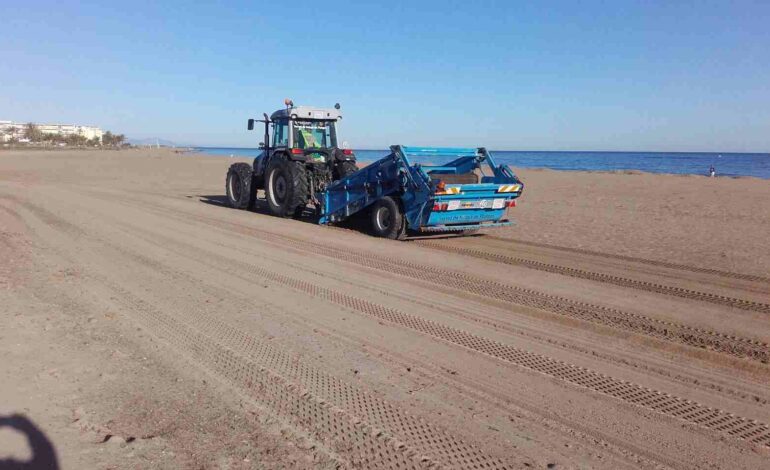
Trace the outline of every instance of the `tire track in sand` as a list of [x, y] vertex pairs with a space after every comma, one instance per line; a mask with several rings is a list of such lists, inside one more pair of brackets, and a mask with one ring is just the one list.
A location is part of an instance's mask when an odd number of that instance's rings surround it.
[[[198, 311], [186, 311], [182, 320], [162, 311], [101, 274], [89, 270], [83, 275], [90, 277], [116, 294], [112, 299], [128, 310], [127, 317], [145, 328], [148, 332], [211, 373], [239, 389], [280, 418], [309, 430], [323, 441], [332, 440], [336, 452], [349, 458], [352, 464], [359, 467], [389, 469], [450, 467], [468, 469], [504, 469], [510, 466], [453, 436], [445, 430], [341, 380], [311, 367], [299, 358]], [[43, 223], [75, 237], [89, 238], [101, 242], [76, 226], [36, 206], [24, 204], [25, 208]], [[77, 257], [60, 247], [51, 247], [76, 265], [81, 264]]]
[[770, 284], [770, 278], [750, 274], [733, 272], [709, 268], [703, 268], [669, 262], [648, 259], [582, 249], [529, 241], [486, 235], [486, 237], [509, 244], [520, 244], [578, 254], [587, 255], [603, 258], [607, 258], [659, 267], [712, 275], [722, 277]]
[[[485, 325], [504, 332], [553, 346], [624, 367], [629, 367], [685, 384], [689, 387], [725, 394], [753, 405], [760, 404], [767, 404], [767, 399], [753, 391], [742, 390], [711, 381], [708, 377], [683, 375], [659, 368], [653, 365], [578, 345], [567, 343], [555, 338], [532, 332], [525, 331], [481, 314], [446, 305], [442, 310], [447, 314]], [[128, 224], [118, 219], [114, 219], [116, 225], [123, 227], [148, 243], [164, 250], [190, 259], [209, 267], [245, 280], [249, 279], [232, 271], [233, 264], [241, 269], [251, 267], [248, 264], [231, 259], [224, 260], [204, 248]], [[428, 302], [420, 298], [384, 290], [374, 285], [361, 283], [342, 277], [331, 271], [321, 271], [310, 269], [306, 266], [290, 262], [282, 258], [261, 253], [260, 257], [300, 271], [307, 272], [324, 278], [335, 279], [343, 284], [377, 292], [431, 309], [441, 308], [434, 302]], [[236, 252], [237, 248], [221, 241], [209, 240], [207, 243]], [[159, 270], [168, 269], [142, 255], [132, 254], [142, 258], [146, 264], [151, 264]], [[173, 271], [179, 275], [190, 275], [177, 271]], [[123, 252], [120, 247], [113, 247]]]
[[[494, 397], [491, 402], [502, 411], [518, 414], [523, 411], [539, 417], [535, 422], [541, 424], [543, 419], [550, 422], [545, 428], [554, 430], [572, 438], [578, 438], [591, 445], [602, 444], [598, 447], [607, 452], [613, 453], [619, 458], [633, 462], [635, 467], [644, 462], [651, 467], [658, 468], [665, 466], [673, 468], [683, 468], [687, 466], [683, 461], [673, 459], [646, 448], [619, 439], [576, 422], [571, 422], [558, 415], [525, 402], [518, 401], [512, 397], [484, 387], [454, 375], [446, 376], [442, 374], [457, 389], [480, 400], [490, 402], [490, 397]], [[253, 282], [254, 278], [246, 273], [232, 274], [232, 267], [222, 268], [222, 259], [211, 252], [185, 242], [128, 224], [124, 220], [111, 216], [122, 233], [131, 233], [152, 246], [156, 246], [168, 252], [235, 276], [246, 281]], [[198, 278], [192, 277], [189, 273], [164, 265], [157, 260], [127, 249], [116, 243], [112, 237], [102, 238], [91, 235], [87, 237], [132, 260], [171, 277], [183, 277], [195, 283], [201, 282]], [[245, 298], [240, 301], [244, 309], [253, 308], [253, 303], [247, 302]], [[424, 369], [438, 373], [435, 365], [423, 364]], [[250, 266], [241, 262], [227, 259], [239, 267]], [[410, 365], [414, 367], [415, 362], [412, 357], [408, 362], [403, 362], [405, 368]], [[346, 344], [358, 345], [347, 337], [341, 340]], [[208, 292], [209, 286], [201, 285], [197, 287]], [[395, 358], [388, 351], [382, 350], [387, 357]], [[202, 258], [216, 261], [215, 263], [203, 262]], [[210, 291], [210, 295], [217, 296], [222, 294]], [[209, 316], [199, 317], [202, 321], [207, 320]], [[333, 336], [338, 342], [342, 338]], [[517, 408], [511, 409], [512, 402]], [[282, 311], [281, 307], [271, 306]], [[49, 213], [50, 218], [56, 217]], [[394, 361], [405, 360], [401, 358]]]
[[372, 269], [383, 271], [432, 284], [446, 293], [456, 296], [465, 293], [477, 295], [482, 299], [491, 299], [541, 310], [561, 316], [572, 318], [615, 329], [652, 337], [671, 342], [713, 351], [766, 364], [770, 363], [770, 344], [760, 341], [646, 316], [617, 309], [574, 300], [525, 288], [507, 285], [466, 274], [356, 250], [339, 248], [319, 243], [302, 240], [289, 235], [277, 234], [217, 218], [188, 213], [184, 217], [176, 211], [154, 207], [141, 206], [143, 210], [154, 211], [165, 216], [187, 221], [193, 218], [205, 224], [219, 228], [227, 227], [234, 231], [283, 247], [290, 247], [315, 255], [323, 255], [338, 261], [349, 262]]
[[528, 259], [487, 252], [479, 249], [466, 248], [450, 246], [430, 241], [414, 241], [418, 245], [428, 247], [435, 250], [459, 254], [470, 257], [487, 260], [513, 266], [520, 266], [541, 271], [620, 286], [655, 293], [688, 299], [697, 300], [738, 309], [763, 313], [770, 313], [770, 304], [732, 297], [702, 292], [684, 288], [671, 286], [586, 270]]
[[665, 393], [630, 382], [613, 378], [595, 371], [527, 351], [412, 315], [375, 303], [257, 267], [251, 265], [249, 273], [291, 288], [315, 298], [319, 298], [357, 312], [365, 314], [504, 361], [634, 404], [647, 408], [670, 417], [677, 418], [705, 428], [745, 440], [757, 445], [770, 447], [770, 426], [760, 422], [738, 416], [716, 408], [707, 407], [696, 402]]
[[[724, 435], [744, 440], [758, 446], [770, 448], [770, 426], [764, 423], [732, 414], [720, 409], [703, 405], [697, 402], [609, 376], [592, 370], [521, 349], [428, 320], [391, 308], [256, 266], [248, 265], [245, 269], [251, 274], [306, 294], [316, 299], [321, 299], [360, 313], [377, 318], [509, 363], [648, 409], [669, 417], [681, 420]], [[295, 239], [282, 237], [282, 244]], [[316, 253], [325, 246], [314, 246]], [[351, 252], [347, 251], [344, 259], [349, 259]], [[219, 221], [219, 227], [225, 222]]]

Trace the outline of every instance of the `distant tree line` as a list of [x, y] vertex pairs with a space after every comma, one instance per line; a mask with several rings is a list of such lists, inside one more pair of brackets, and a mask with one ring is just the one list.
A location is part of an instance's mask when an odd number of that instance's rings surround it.
[[125, 142], [125, 136], [122, 134], [114, 134], [107, 130], [102, 137], [102, 144], [108, 146], [122, 146]]
[[[23, 137], [32, 143], [41, 143], [64, 144], [71, 146], [99, 146], [118, 147], [127, 145], [125, 136], [122, 134], [114, 134], [109, 131], [104, 132], [101, 140], [97, 137], [90, 139], [78, 134], [72, 134], [66, 135], [46, 133], [42, 132], [34, 123], [29, 123], [24, 126], [23, 133]], [[18, 143], [18, 139], [14, 135], [14, 131], [7, 129], [0, 130], [0, 135], [7, 134], [11, 135], [10, 143]]]

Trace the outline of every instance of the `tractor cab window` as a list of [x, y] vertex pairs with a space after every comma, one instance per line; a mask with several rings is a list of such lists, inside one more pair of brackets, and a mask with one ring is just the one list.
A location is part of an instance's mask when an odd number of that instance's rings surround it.
[[328, 148], [337, 146], [336, 139], [335, 121], [329, 121], [295, 120], [293, 124], [294, 136], [294, 147], [303, 149], [314, 148]]
[[283, 147], [288, 146], [289, 138], [289, 129], [288, 120], [279, 120], [273, 122], [273, 147]]

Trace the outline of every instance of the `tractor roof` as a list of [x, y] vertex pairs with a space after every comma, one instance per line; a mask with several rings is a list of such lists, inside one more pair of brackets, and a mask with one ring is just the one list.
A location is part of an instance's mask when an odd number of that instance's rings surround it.
[[342, 117], [338, 109], [317, 108], [305, 106], [297, 106], [275, 111], [270, 118], [271, 120], [291, 118], [302, 119], [333, 120], [337, 120]]

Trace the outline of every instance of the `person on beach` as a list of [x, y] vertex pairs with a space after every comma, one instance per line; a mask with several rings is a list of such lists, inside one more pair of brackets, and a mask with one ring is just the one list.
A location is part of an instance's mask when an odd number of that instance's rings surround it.
[[714, 167], [712, 164], [709, 169], [709, 176], [713, 178], [714, 177], [716, 176], [716, 172]]

